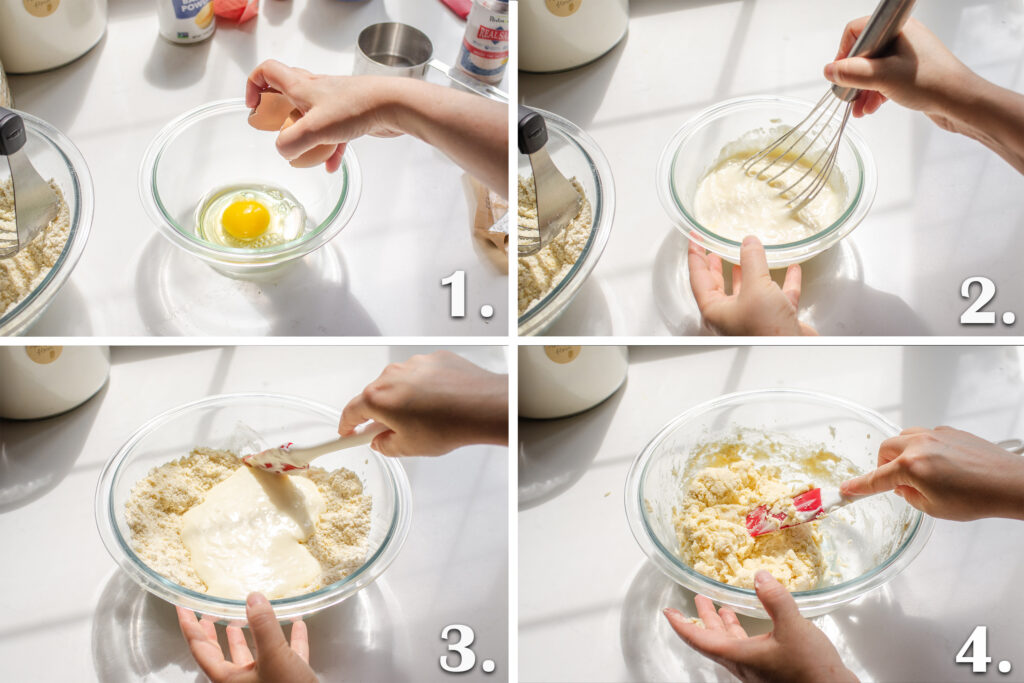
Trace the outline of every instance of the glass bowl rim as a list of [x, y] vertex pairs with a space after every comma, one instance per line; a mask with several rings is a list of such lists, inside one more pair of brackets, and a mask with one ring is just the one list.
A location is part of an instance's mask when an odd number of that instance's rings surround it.
[[179, 224], [166, 210], [157, 186], [157, 174], [160, 162], [168, 146], [188, 129], [208, 118], [234, 112], [240, 113], [250, 111], [241, 97], [211, 101], [188, 110], [167, 123], [149, 143], [140, 162], [138, 178], [138, 191], [146, 212], [159, 231], [174, 244], [211, 263], [238, 267], [275, 265], [307, 255], [330, 241], [352, 218], [361, 194], [361, 170], [353, 145], [347, 144], [339, 171], [342, 175], [342, 185], [339, 199], [324, 220], [298, 238], [284, 243], [255, 249], [215, 245], [199, 237]]
[[[754, 590], [729, 585], [706, 576], [687, 566], [660, 542], [650, 525], [643, 497], [643, 484], [655, 448], [680, 425], [697, 416], [728, 405], [784, 396], [816, 402], [848, 411], [861, 418], [865, 417], [884, 425], [895, 436], [901, 429], [876, 411], [845, 399], [822, 392], [778, 387], [728, 393], [694, 406], [672, 418], [648, 442], [632, 463], [626, 479], [624, 502], [627, 522], [634, 537], [647, 557], [669, 578], [696, 592], [711, 591], [715, 600], [735, 601], [734, 605], [755, 612], [764, 613]], [[792, 593], [801, 611], [816, 614], [854, 599], [885, 582], [917, 556], [930, 536], [934, 523], [934, 519], [912, 507], [912, 526], [906, 540], [879, 564], [863, 574], [838, 584]]]
[[64, 285], [83, 253], [90, 234], [94, 215], [95, 198], [92, 177], [85, 158], [75, 144], [57, 128], [34, 115], [15, 109], [10, 109], [23, 119], [28, 132], [43, 138], [61, 156], [70, 177], [73, 203], [64, 198], [69, 208], [69, 235], [60, 255], [43, 280], [24, 298], [0, 317], [0, 335], [20, 335], [38, 318]]
[[[594, 139], [581, 128], [567, 119], [547, 110], [531, 107], [535, 111], [543, 116], [547, 124], [555, 129], [585, 159], [594, 179], [596, 198], [591, 198], [592, 214], [592, 229], [580, 256], [563, 279], [536, 304], [517, 319], [519, 334], [525, 336], [537, 334], [550, 324], [572, 299], [598, 262], [609, 239], [615, 210], [615, 191], [611, 167], [606, 157]], [[558, 299], [565, 299], [560, 305]]]
[[[191, 590], [157, 573], [138, 557], [118, 528], [113, 499], [113, 485], [128, 457], [141, 440], [151, 434], [153, 430], [197, 409], [223, 407], [226, 402], [232, 404], [249, 402], [274, 401], [285, 403], [294, 408], [304, 408], [324, 417], [336, 418], [338, 412], [330, 406], [294, 395], [262, 392], [241, 392], [208, 396], [173, 407], [145, 421], [105, 463], [97, 483], [94, 504], [95, 520], [104, 546], [113, 559], [140, 587], [164, 600], [223, 618], [245, 618], [245, 600], [222, 598]], [[371, 450], [372, 457], [381, 465], [394, 498], [394, 511], [380, 546], [351, 575], [307, 594], [270, 600], [279, 619], [308, 614], [342, 601], [378, 578], [397, 556], [405, 541], [411, 526], [411, 489], [403, 465]]]

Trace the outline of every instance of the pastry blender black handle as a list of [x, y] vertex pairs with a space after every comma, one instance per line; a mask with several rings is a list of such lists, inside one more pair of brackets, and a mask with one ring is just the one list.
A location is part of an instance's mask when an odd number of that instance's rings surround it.
[[17, 114], [10, 110], [0, 107], [0, 155], [7, 156], [19, 151], [26, 144], [26, 133], [24, 123], [21, 117]]
[[548, 139], [546, 124], [542, 115], [531, 109], [518, 105], [518, 147], [520, 152], [527, 155], [535, 153], [544, 147]]

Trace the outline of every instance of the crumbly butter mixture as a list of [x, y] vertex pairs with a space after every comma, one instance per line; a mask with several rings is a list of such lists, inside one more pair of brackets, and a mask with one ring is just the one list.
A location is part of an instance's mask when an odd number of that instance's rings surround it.
[[[518, 315], [521, 316], [536, 305], [560, 282], [565, 278], [582, 253], [592, 231], [592, 207], [579, 181], [572, 177], [571, 182], [584, 200], [579, 213], [562, 232], [537, 253], [518, 259]], [[536, 191], [534, 178], [520, 176], [518, 187], [518, 221], [520, 227], [536, 229], [538, 223]]]
[[[785, 244], [808, 238], [831, 226], [842, 214], [848, 203], [846, 182], [838, 168], [833, 167], [828, 180], [812, 201], [792, 206], [787, 205], [794, 195], [793, 191], [780, 195], [781, 191], [795, 183], [796, 193], [809, 185], [818, 168], [812, 165], [819, 157], [819, 148], [811, 149], [801, 160], [791, 164], [797, 154], [791, 152], [774, 163], [767, 173], [757, 176], [744, 169], [743, 164], [785, 129], [777, 128], [770, 131], [751, 131], [724, 148], [699, 181], [693, 201], [695, 217], [703, 226], [725, 238], [741, 242], [747, 235], [755, 235], [765, 244]], [[766, 159], [755, 164], [752, 170], [764, 169], [770, 161]], [[780, 176], [769, 183], [770, 178], [781, 172]]]
[[812, 522], [753, 538], [745, 526], [745, 516], [758, 505], [792, 496], [807, 490], [810, 486], [783, 482], [778, 467], [740, 459], [723, 466], [707, 467], [698, 472], [688, 481], [681, 504], [674, 509], [674, 523], [683, 559], [697, 571], [720, 582], [739, 587], [752, 588], [755, 572], [764, 568], [791, 591], [808, 590], [817, 586], [827, 573], [817, 522]]
[[[70, 234], [70, 223], [69, 210], [59, 186], [52, 179], [49, 183], [58, 196], [58, 214], [28, 245], [24, 245], [16, 255], [0, 259], [0, 316], [24, 299], [41, 284], [62, 253]], [[16, 228], [13, 184], [10, 178], [0, 183], [0, 236], [16, 235]]]
[[[193, 450], [188, 456], [156, 467], [133, 487], [126, 505], [126, 518], [134, 551], [151, 569], [180, 585], [198, 592], [209, 593], [209, 587], [195, 567], [192, 555], [183, 537], [189, 511], [198, 509], [211, 490], [246, 467], [238, 456], [230, 452], [201, 447]], [[301, 590], [278, 594], [268, 591], [271, 598], [289, 597], [313, 591], [342, 579], [360, 567], [365, 560], [371, 523], [370, 516], [372, 500], [364, 492], [357, 474], [343, 468], [333, 471], [313, 467], [288, 477], [304, 477], [316, 487], [314, 492], [302, 481], [307, 498], [316, 498], [318, 518], [299, 525], [312, 533], [298, 541], [318, 565], [318, 571]], [[296, 509], [288, 509], [287, 514], [296, 515]], [[243, 598], [247, 590], [239, 586]], [[216, 558], [226, 563], [231, 558]], [[267, 577], [272, 586], [275, 577]], [[236, 594], [219, 597], [240, 597]]]

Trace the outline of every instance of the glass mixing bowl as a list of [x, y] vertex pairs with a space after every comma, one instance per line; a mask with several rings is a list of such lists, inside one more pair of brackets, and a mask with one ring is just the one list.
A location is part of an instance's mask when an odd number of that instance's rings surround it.
[[[521, 336], [538, 334], [551, 325], [572, 300], [597, 263], [609, 238], [614, 214], [615, 200], [611, 168], [606, 158], [594, 140], [578, 126], [553, 113], [533, 108], [545, 118], [549, 137], [546, 147], [556, 167], [568, 178], [577, 178], [591, 203], [593, 220], [591, 234], [579, 258], [564, 278], [534, 306], [518, 318], [518, 331]], [[519, 154], [518, 174], [528, 178], [532, 173], [528, 155]]]
[[[687, 237], [731, 263], [739, 264], [740, 242], [719, 235], [696, 220], [692, 206], [697, 187], [709, 167], [717, 160], [722, 149], [751, 131], [779, 126], [793, 127], [810, 112], [814, 105], [800, 100], [773, 96], [758, 96], [732, 99], [707, 108], [679, 129], [665, 148], [658, 163], [656, 181], [660, 201], [673, 222]], [[837, 220], [820, 232], [799, 241], [765, 246], [769, 267], [775, 269], [808, 260], [839, 242], [863, 221], [873, 202], [877, 185], [877, 175], [873, 157], [865, 142], [852, 125], [847, 125], [840, 143], [835, 168], [845, 179], [848, 188], [847, 207]]]
[[[361, 187], [361, 177], [357, 159], [351, 145], [346, 149], [341, 168], [335, 173], [328, 173], [320, 166], [302, 169], [292, 167], [276, 150], [275, 133], [257, 130], [246, 123], [250, 110], [241, 98], [208, 103], [186, 113], [166, 125], [147, 148], [140, 167], [139, 190], [144, 207], [162, 234], [178, 247], [228, 274], [249, 275], [277, 267], [302, 257], [323, 246], [344, 228], [356, 209]], [[282, 244], [253, 249], [224, 246], [210, 242], [196, 235], [196, 210], [201, 201], [213, 190], [236, 185], [268, 185], [289, 191], [305, 209], [307, 230], [298, 238]]]
[[[686, 480], [705, 465], [692, 457], [700, 445], [734, 436], [738, 427], [776, 436], [780, 442], [804, 446], [823, 447], [850, 462], [858, 473], [875, 468], [878, 448], [883, 440], [899, 433], [900, 429], [875, 412], [829, 395], [786, 389], [773, 389], [730, 394], [697, 406], [674, 418], [653, 438], [634, 461], [626, 480], [625, 510], [632, 533], [647, 556], [667, 576], [684, 587], [749, 616], [767, 617], [754, 591], [721, 583], [695, 571], [682, 558], [673, 523], [673, 507], [681, 501]], [[817, 521], [829, 567], [836, 573], [814, 589], [792, 593], [803, 616], [822, 615], [880, 586], [902, 571], [920, 552], [932, 530], [934, 521], [891, 492], [864, 498]], [[782, 469], [784, 480], [801, 476], [794, 468], [791, 449], [783, 447], [772, 462]], [[812, 482], [828, 475], [815, 471]]]
[[[53, 179], [60, 187], [69, 210], [70, 226], [68, 241], [51, 270], [27, 296], [0, 316], [0, 335], [15, 335], [24, 333], [31, 324], [40, 317], [67, 280], [84, 251], [93, 220], [94, 194], [92, 180], [84, 158], [72, 142], [53, 126], [27, 113], [15, 111], [24, 121], [27, 141], [23, 151], [44, 180]], [[0, 183], [10, 179], [9, 167], [5, 159], [0, 165]]]
[[[150, 569], [133, 551], [125, 518], [125, 505], [133, 486], [155, 467], [188, 454], [194, 446], [229, 448], [237, 442], [237, 423], [253, 426], [267, 443], [318, 443], [336, 432], [339, 414], [336, 409], [297, 397], [268, 394], [232, 394], [208, 397], [164, 412], [142, 425], [104, 466], [95, 495], [95, 517], [103, 543], [117, 564], [142, 588], [166, 601], [226, 620], [245, 619], [245, 601], [207, 595], [182, 587]], [[308, 594], [271, 601], [279, 620], [310, 614], [340, 602], [376, 580], [397, 556], [409, 531], [411, 520], [411, 492], [405, 471], [396, 460], [383, 457], [367, 447], [348, 449], [320, 457], [314, 464], [330, 471], [344, 466], [360, 476], [365, 492], [373, 498], [367, 558], [362, 566], [346, 578]]]

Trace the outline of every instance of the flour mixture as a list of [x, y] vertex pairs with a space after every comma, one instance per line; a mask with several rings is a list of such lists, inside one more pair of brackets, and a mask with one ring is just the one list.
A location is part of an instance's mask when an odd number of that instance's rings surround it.
[[248, 467], [232, 452], [196, 447], [189, 456], [155, 468], [133, 487], [125, 510], [135, 552], [153, 570], [186, 588], [220, 597], [242, 599], [251, 591], [260, 591], [272, 599], [302, 595], [344, 578], [363, 565], [367, 552], [371, 504], [357, 475], [345, 468], [329, 472], [318, 467], [286, 476], [257, 471]]
[[[0, 259], [0, 316], [24, 299], [40, 285], [57, 261], [65, 246], [70, 232], [69, 210], [59, 186], [52, 179], [49, 183], [58, 196], [58, 214], [28, 245], [22, 245], [22, 249], [14, 256]], [[0, 182], [0, 233], [16, 231], [13, 185], [11, 179]]]
[[[592, 231], [592, 208], [579, 181], [572, 177], [571, 182], [584, 200], [579, 213], [562, 232], [536, 254], [518, 259], [518, 316], [522, 315], [535, 306], [556, 286], [564, 279], [580, 257]], [[538, 223], [536, 190], [533, 178], [520, 176], [518, 188], [519, 226], [536, 228]]]

